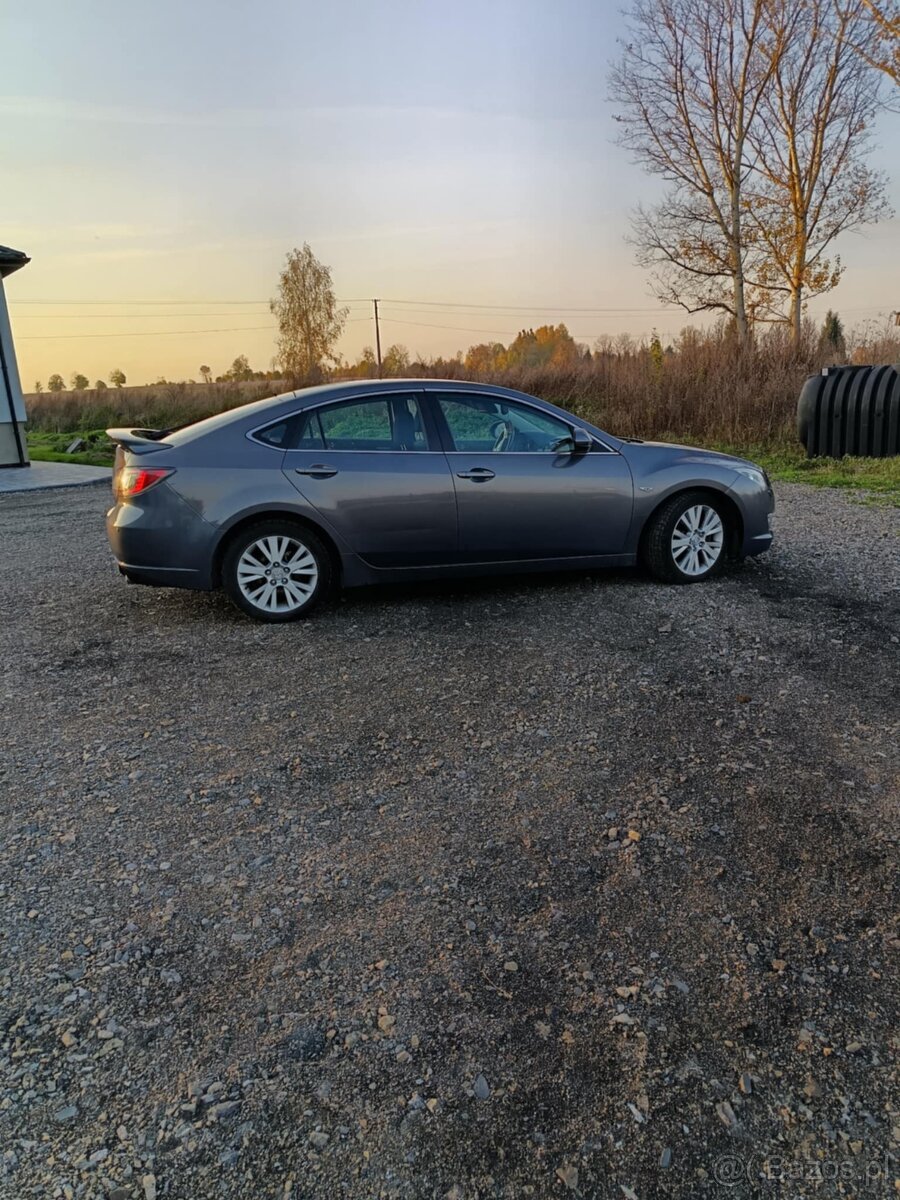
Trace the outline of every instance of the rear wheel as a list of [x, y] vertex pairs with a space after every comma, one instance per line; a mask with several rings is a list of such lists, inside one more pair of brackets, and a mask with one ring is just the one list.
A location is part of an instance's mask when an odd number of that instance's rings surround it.
[[229, 545], [222, 563], [222, 584], [234, 603], [257, 620], [273, 623], [290, 621], [308, 615], [328, 592], [331, 580], [331, 565], [329, 555], [319, 539], [304, 527], [289, 521], [273, 519], [258, 522], [242, 531]]
[[704, 492], [694, 492], [674, 497], [655, 514], [645, 536], [643, 558], [650, 571], [660, 580], [673, 583], [694, 583], [709, 578], [721, 570], [725, 560], [728, 526], [724, 509], [715, 498]]

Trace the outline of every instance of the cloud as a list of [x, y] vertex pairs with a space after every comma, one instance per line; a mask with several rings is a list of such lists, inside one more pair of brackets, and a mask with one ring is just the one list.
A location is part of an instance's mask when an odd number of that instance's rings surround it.
[[[516, 123], [523, 123], [524, 118], [510, 113], [472, 108], [436, 108], [428, 106], [316, 106], [285, 108], [239, 108], [189, 112], [64, 100], [51, 96], [0, 96], [0, 115], [41, 120], [87, 122], [105, 124], [233, 129], [237, 128], [294, 127], [299, 119], [370, 119], [374, 116], [389, 117], [427, 116], [431, 119], [472, 119]], [[525, 123], [534, 123], [530, 117]]]

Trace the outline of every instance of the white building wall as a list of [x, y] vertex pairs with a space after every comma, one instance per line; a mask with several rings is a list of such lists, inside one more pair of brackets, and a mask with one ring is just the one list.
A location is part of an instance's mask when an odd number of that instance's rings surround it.
[[0, 281], [0, 348], [2, 352], [2, 369], [0, 373], [0, 467], [28, 465], [28, 458], [24, 426], [26, 415], [2, 278]]
[[0, 371], [0, 423], [10, 424], [12, 412], [21, 424], [27, 420], [9, 319], [5, 292], [2, 279], [0, 279], [0, 342], [13, 397], [8, 396], [4, 374]]

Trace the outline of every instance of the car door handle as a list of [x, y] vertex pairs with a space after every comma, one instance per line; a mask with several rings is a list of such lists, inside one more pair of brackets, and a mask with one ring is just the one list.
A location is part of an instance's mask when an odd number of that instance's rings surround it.
[[316, 478], [326, 478], [334, 476], [338, 473], [337, 469], [324, 464], [315, 464], [307, 468], [296, 468], [295, 473], [302, 475], [307, 475]]
[[487, 468], [477, 467], [467, 472], [461, 472], [457, 473], [458, 477], [462, 479], [470, 479], [477, 482], [485, 482], [495, 478], [495, 473]]

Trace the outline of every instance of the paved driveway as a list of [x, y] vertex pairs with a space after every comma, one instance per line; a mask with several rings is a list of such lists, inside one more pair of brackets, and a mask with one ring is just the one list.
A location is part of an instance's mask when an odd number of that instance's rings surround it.
[[898, 1122], [889, 1037], [898, 1024], [896, 905], [898, 737], [898, 511], [864, 507], [836, 493], [780, 488], [777, 549], [701, 588], [663, 588], [629, 572], [353, 593], [299, 626], [260, 627], [244, 620], [222, 598], [128, 587], [115, 573], [103, 537], [104, 488], [0, 498], [0, 700], [0, 1197], [242, 1198], [766, 1196], [787, 1178], [795, 1195], [887, 1195], [888, 1153]]
[[21, 492], [77, 486], [111, 480], [111, 468], [97, 467], [66, 463], [46, 462], [35, 462], [27, 467], [0, 468], [0, 494], [16, 492]]

